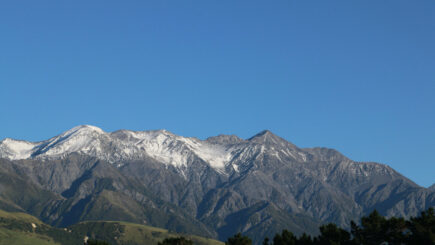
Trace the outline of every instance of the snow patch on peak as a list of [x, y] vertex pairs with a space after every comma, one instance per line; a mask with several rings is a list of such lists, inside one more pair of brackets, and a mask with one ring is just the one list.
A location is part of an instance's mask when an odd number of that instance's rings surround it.
[[103, 134], [101, 133], [106, 133], [100, 128], [95, 126], [89, 125], [80, 125], [68, 130], [61, 134], [62, 135], [70, 135], [79, 133], [83, 134], [84, 133], [91, 133], [93, 132]]
[[100, 146], [102, 142], [102, 138], [108, 138], [107, 134], [101, 129], [97, 127], [88, 125], [82, 125], [73, 128], [67, 131], [44, 142], [40, 145], [35, 153], [39, 155], [50, 156], [63, 155], [74, 152], [80, 152], [87, 153], [91, 152], [98, 153], [102, 151]]
[[232, 157], [231, 148], [225, 148], [219, 145], [213, 145], [207, 142], [196, 139], [190, 138], [182, 138], [181, 140], [185, 142], [194, 153], [199, 157], [210, 164], [211, 167], [221, 169], [225, 167], [227, 163], [231, 161]]
[[25, 141], [10, 139], [11, 138], [6, 138], [0, 142], [0, 155], [12, 160], [26, 159], [30, 157], [33, 149], [33, 148], [38, 144]]
[[178, 167], [185, 166], [195, 157], [198, 157], [207, 162], [214, 168], [224, 168], [226, 163], [231, 159], [231, 154], [222, 147], [210, 144], [195, 138], [188, 138], [175, 135], [168, 131], [164, 130], [155, 130], [153, 131], [141, 131], [135, 132], [133, 131], [113, 132], [114, 137], [125, 140], [130, 145], [138, 148], [146, 152], [146, 154], [161, 162]]
[[33, 143], [29, 142], [6, 139], [0, 142], [0, 157], [4, 157], [12, 160], [19, 159], [37, 158], [41, 159], [50, 158], [61, 158], [69, 154], [74, 153], [84, 154], [114, 163], [118, 163], [124, 160], [135, 160], [144, 159], [150, 157], [166, 165], [171, 165], [182, 170], [197, 159], [201, 159], [211, 167], [222, 173], [230, 163], [241, 146], [240, 144], [221, 144], [214, 142], [205, 141], [195, 138], [182, 137], [174, 134], [166, 130], [138, 131], [120, 130], [114, 132], [108, 133], [97, 127], [88, 125], [80, 125], [64, 132], [59, 135], [45, 141]]
[[170, 134], [167, 131], [157, 130], [155, 131], [151, 131], [131, 132], [130, 143], [139, 148], [143, 150], [149, 155], [157, 160], [167, 164], [173, 165], [177, 167], [184, 166], [188, 163], [188, 154], [186, 154], [188, 150], [184, 145], [180, 143], [174, 135]]

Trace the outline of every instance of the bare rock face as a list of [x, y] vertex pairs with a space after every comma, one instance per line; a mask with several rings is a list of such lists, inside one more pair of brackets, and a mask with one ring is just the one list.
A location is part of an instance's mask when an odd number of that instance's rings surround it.
[[135, 131], [121, 130], [109, 133], [93, 126], [84, 125], [76, 127], [46, 141], [32, 142], [5, 139], [0, 142], [0, 209], [28, 212], [53, 225], [66, 226], [84, 220], [121, 220], [163, 227], [176, 231], [203, 235], [223, 240], [237, 232], [248, 234], [257, 244], [266, 236], [270, 237], [286, 228], [297, 234], [304, 232], [315, 234], [320, 223], [331, 222], [347, 227], [351, 221], [376, 209], [383, 214], [407, 217], [416, 216], [419, 212], [435, 205], [435, 187], [424, 188], [417, 185], [388, 166], [377, 163], [352, 161], [335, 150], [324, 148], [300, 148], [266, 130], [246, 140], [233, 135], [221, 135], [202, 140], [177, 136], [165, 130], [145, 131]]

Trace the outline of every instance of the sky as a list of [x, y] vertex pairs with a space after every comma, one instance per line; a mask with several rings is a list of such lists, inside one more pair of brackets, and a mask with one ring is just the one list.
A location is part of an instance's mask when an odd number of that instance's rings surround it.
[[88, 124], [97, 126], [106, 131], [121, 129], [139, 130], [166, 129], [176, 134], [203, 139], [220, 134], [234, 134], [247, 139], [266, 128], [300, 147], [322, 146], [336, 149], [355, 161], [373, 161], [387, 164], [420, 185], [429, 186], [435, 182], [435, 1], [372, 0], [251, 1], [169, 1], [165, 0], [147, 1], [23, 1], [0, 2], [0, 140], [6, 137], [34, 141], [45, 140], [77, 125]]

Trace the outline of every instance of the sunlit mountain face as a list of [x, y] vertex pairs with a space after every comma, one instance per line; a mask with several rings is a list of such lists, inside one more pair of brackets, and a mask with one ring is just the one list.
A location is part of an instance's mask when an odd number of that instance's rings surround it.
[[372, 162], [355, 162], [332, 149], [322, 148], [300, 148], [266, 130], [248, 139], [242, 139], [233, 135], [220, 135], [203, 140], [179, 136], [165, 130], [145, 131], [120, 130], [108, 133], [95, 126], [82, 125], [42, 142], [26, 142], [7, 138], [0, 142], [0, 209], [28, 212], [53, 225], [64, 226], [85, 220], [121, 220], [162, 227], [177, 231], [224, 239], [238, 232], [246, 233], [258, 243], [266, 236], [270, 237], [285, 228], [297, 234], [304, 232], [315, 234], [320, 224], [331, 221], [347, 228], [350, 222], [376, 209], [382, 214], [407, 217], [416, 216], [419, 212], [435, 205], [435, 188], [422, 188], [386, 165]]

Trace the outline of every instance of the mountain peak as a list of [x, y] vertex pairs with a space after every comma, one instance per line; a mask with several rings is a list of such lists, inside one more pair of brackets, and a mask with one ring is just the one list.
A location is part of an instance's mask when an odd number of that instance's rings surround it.
[[93, 132], [104, 133], [104, 132], [101, 128], [91, 125], [81, 125], [74, 127], [71, 129], [63, 133], [65, 134], [69, 134], [77, 132]]
[[260, 132], [252, 137], [248, 139], [248, 141], [263, 144], [277, 144], [288, 143], [287, 141], [276, 135], [271, 132], [272, 131], [266, 130], [264, 130]]
[[52, 138], [42, 142], [32, 154], [32, 156], [42, 155], [49, 156], [59, 156], [70, 153], [74, 152], [85, 151], [98, 151], [101, 143], [101, 137], [106, 138], [108, 137], [106, 133], [101, 129], [95, 126], [89, 125], [79, 125], [56, 136]]
[[98, 135], [107, 134], [100, 128], [95, 126], [89, 125], [80, 125], [66, 131], [55, 137], [50, 140], [59, 141], [63, 141], [67, 139], [70, 139], [74, 137], [84, 137], [82, 136], [88, 137], [92, 137]]
[[269, 130], [262, 130], [262, 131], [258, 133], [253, 137], [258, 136], [262, 136], [271, 135], [275, 135]]

